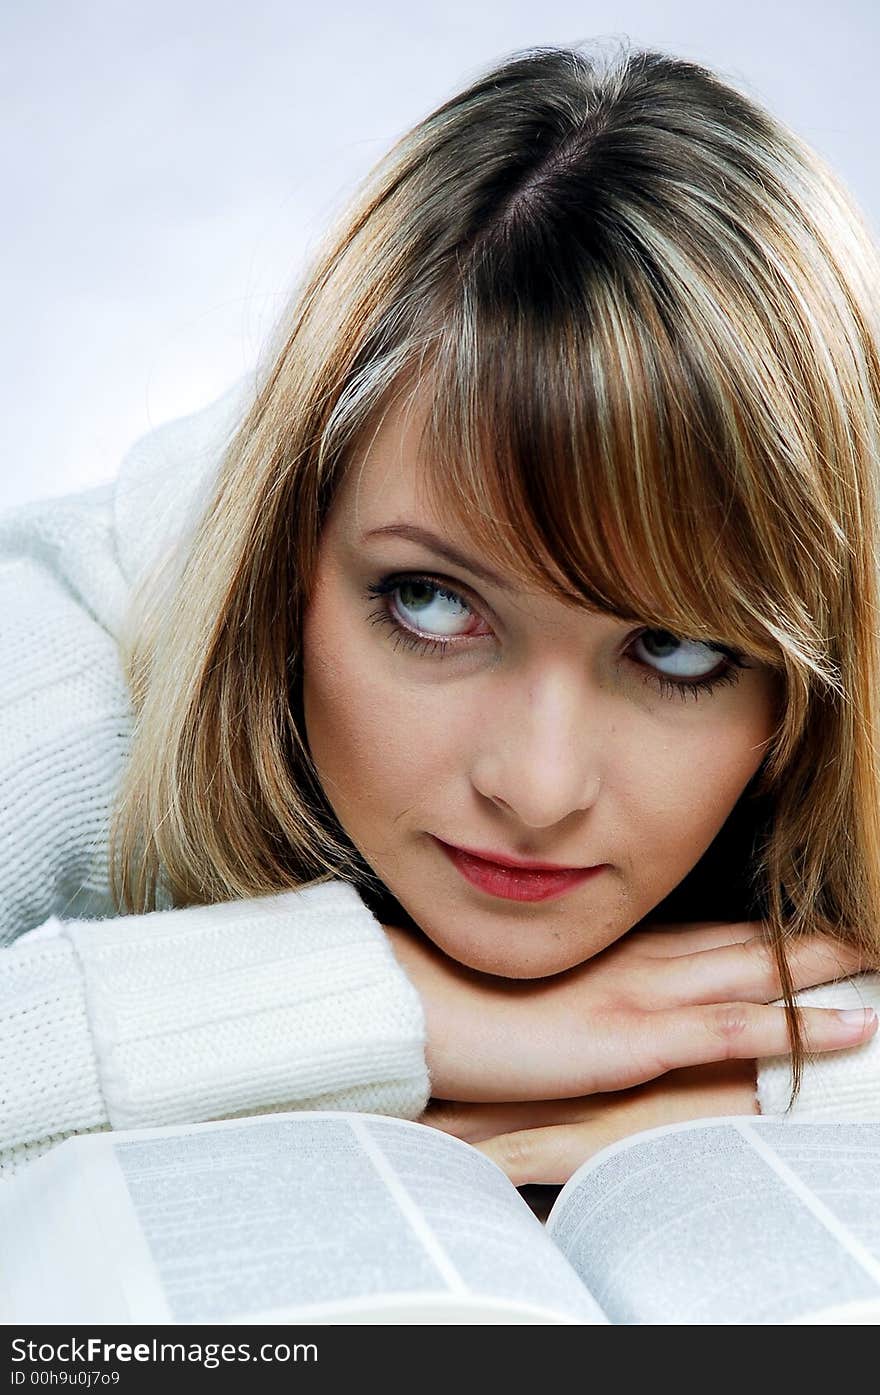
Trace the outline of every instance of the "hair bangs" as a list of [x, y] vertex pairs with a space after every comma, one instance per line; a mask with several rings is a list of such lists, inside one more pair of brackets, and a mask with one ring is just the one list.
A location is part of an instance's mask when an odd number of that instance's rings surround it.
[[[763, 605], [756, 605], [755, 560], [768, 545], [735, 487], [740, 442], [724, 440], [728, 404], [709, 401], [707, 383], [667, 325], [645, 277], [634, 266], [627, 280], [602, 267], [576, 287], [559, 279], [559, 264], [544, 273], [497, 254], [476, 260], [454, 303], [443, 310], [428, 371], [416, 387], [431, 399], [423, 440], [429, 492], [437, 514], [450, 519], [483, 555], [521, 580], [573, 604], [702, 640], [726, 642], [782, 668], [786, 634], [782, 597], [767, 590]], [[792, 616], [790, 647], [796, 650], [808, 644]]]

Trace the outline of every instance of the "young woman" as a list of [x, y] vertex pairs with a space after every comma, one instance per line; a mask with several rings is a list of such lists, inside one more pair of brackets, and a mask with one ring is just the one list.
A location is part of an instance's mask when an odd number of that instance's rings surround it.
[[817, 155], [764, 111], [704, 68], [656, 53], [543, 49], [515, 55], [427, 117], [375, 168], [310, 269], [258, 373], [205, 412], [152, 434], [127, 457], [116, 485], [19, 509], [1, 520], [0, 873], [0, 1064], [3, 1162], [8, 1173], [68, 1133], [324, 1106], [419, 1116], [478, 1141], [520, 1181], [560, 1181], [598, 1141], [681, 1114], [770, 1110], [880, 1115], [875, 1005], [880, 1001], [880, 808], [878, 596], [880, 413], [880, 268], [857, 209]]

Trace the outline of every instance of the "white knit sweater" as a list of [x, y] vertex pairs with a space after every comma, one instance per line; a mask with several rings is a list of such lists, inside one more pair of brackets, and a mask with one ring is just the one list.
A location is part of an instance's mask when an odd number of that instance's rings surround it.
[[[117, 917], [107, 887], [107, 831], [112, 798], [130, 742], [132, 716], [116, 640], [130, 589], [164, 544], [198, 517], [224, 446], [248, 402], [249, 386], [242, 382], [204, 411], [151, 432], [128, 453], [114, 484], [23, 506], [0, 516], [0, 1026], [0, 1178], [5, 1178], [71, 1133], [198, 1121], [291, 1108], [355, 1109], [417, 1118], [429, 1099], [422, 1005], [379, 924], [352, 887], [341, 881], [271, 897]], [[799, 1115], [880, 1115], [880, 1039], [823, 1057], [807, 1068]], [[880, 975], [868, 975], [800, 995], [803, 1002], [880, 1002]], [[759, 1063], [759, 1102], [764, 1113], [784, 1109], [789, 1085], [788, 1059], [783, 1057]]]

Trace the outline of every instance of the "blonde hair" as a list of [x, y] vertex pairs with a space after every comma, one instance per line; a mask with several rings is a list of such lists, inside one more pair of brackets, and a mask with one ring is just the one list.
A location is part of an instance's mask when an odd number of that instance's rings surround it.
[[879, 686], [877, 611], [880, 263], [856, 205], [816, 152], [744, 94], [699, 64], [622, 45], [617, 50], [544, 48], [525, 51], [487, 72], [404, 135], [368, 176], [304, 277], [258, 374], [253, 403], [232, 440], [194, 535], [150, 577], [132, 605], [127, 656], [136, 727], [111, 830], [111, 888], [121, 910], [155, 909], [161, 884], [177, 906], [256, 896], [339, 877], [373, 892], [382, 886], [337, 822], [309, 757], [301, 706], [301, 629], [324, 518], [345, 470], [392, 402], [427, 389], [431, 406], [423, 438], [437, 504], [492, 558], [562, 598], [696, 639], [724, 642], [777, 668], [782, 692], [778, 724], [754, 788], [773, 808], [748, 875], [767, 905], [762, 929], [779, 970], [793, 1051], [794, 1100], [807, 1055], [785, 950], [792, 936], [823, 929], [860, 946], [873, 963], [880, 944], [880, 771], [875, 740]]

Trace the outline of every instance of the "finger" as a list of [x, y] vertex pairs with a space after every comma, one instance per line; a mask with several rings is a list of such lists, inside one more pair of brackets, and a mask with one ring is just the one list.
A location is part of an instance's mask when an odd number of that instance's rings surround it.
[[733, 922], [703, 922], [692, 924], [647, 926], [631, 933], [639, 938], [640, 946], [649, 956], [672, 958], [727, 945], [742, 943], [762, 935], [762, 921], [737, 921]]
[[566, 1182], [579, 1165], [603, 1147], [639, 1131], [674, 1122], [720, 1115], [750, 1115], [759, 1113], [756, 1095], [756, 1062], [752, 1059], [709, 1063], [671, 1073], [631, 1089], [554, 1102], [544, 1127], [537, 1116], [523, 1120], [504, 1133], [482, 1139], [477, 1146], [503, 1168], [517, 1185], [533, 1182]]
[[[764, 921], [739, 921], [735, 922], [716, 922], [684, 923], [680, 925], [648, 925], [630, 933], [630, 938], [638, 937], [641, 947], [649, 957], [673, 958], [728, 945], [742, 944], [755, 940], [765, 943]], [[791, 948], [802, 942], [826, 942], [839, 957], [841, 964], [845, 966], [840, 977], [879, 967], [874, 963], [865, 961], [864, 953], [855, 946], [827, 932], [810, 936], [805, 935], [789, 941], [786, 948]]]
[[528, 1127], [533, 1123], [557, 1122], [551, 1111], [541, 1115], [550, 1105], [546, 1102], [533, 1101], [519, 1102], [474, 1102], [432, 1101], [419, 1118], [419, 1122], [460, 1138], [467, 1142], [475, 1143], [498, 1134]]
[[535, 1128], [500, 1135], [474, 1145], [501, 1168], [516, 1187], [531, 1184], [561, 1184], [566, 1182], [583, 1162], [601, 1147], [606, 1141], [601, 1131], [588, 1124], [579, 1125], [564, 1124]]
[[[782, 1008], [742, 1002], [732, 1002], [649, 1013], [639, 1019], [638, 1031], [643, 1035], [644, 1059], [652, 1062], [651, 1072], [641, 1079], [646, 1080], [679, 1067], [724, 1060], [754, 1058], [791, 1054], [785, 1014]], [[801, 1010], [807, 1050], [814, 1052], [837, 1050], [856, 1045], [872, 1036], [877, 1028], [877, 1017], [872, 1009], [847, 1010], [809, 1008]], [[636, 1041], [636, 1056], [640, 1055]]]
[[[783, 991], [773, 951], [766, 942], [756, 937], [735, 945], [725, 945], [677, 958], [658, 986], [657, 1002], [668, 1005], [684, 1002], [695, 1004], [726, 1001], [771, 1002], [781, 997]], [[861, 966], [861, 957], [857, 948], [821, 935], [793, 939], [787, 947], [786, 955], [795, 991], [845, 977], [858, 971]]]
[[[419, 1122], [473, 1143], [481, 1142], [494, 1136], [553, 1124], [581, 1122], [588, 1114], [596, 1112], [596, 1096], [546, 1100], [476, 1103], [437, 1102], [430, 1105], [419, 1118]], [[601, 1097], [603, 1104], [609, 1097], [605, 1095]]]

